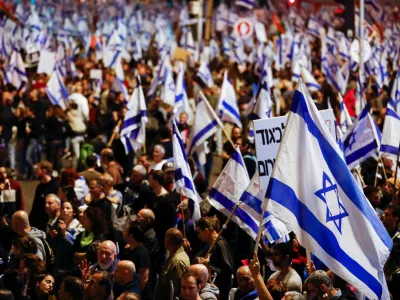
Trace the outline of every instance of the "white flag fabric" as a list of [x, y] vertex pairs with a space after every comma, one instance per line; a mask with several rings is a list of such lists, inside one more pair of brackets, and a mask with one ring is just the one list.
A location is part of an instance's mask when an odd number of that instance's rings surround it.
[[55, 69], [52, 74], [46, 85], [46, 93], [49, 98], [49, 99], [53, 105], [58, 105], [63, 109], [65, 110], [67, 108], [66, 105], [68, 98], [68, 93], [60, 75], [56, 69]]
[[171, 106], [174, 106], [175, 100], [176, 87], [174, 82], [173, 75], [172, 67], [170, 63], [168, 56], [165, 63], [164, 64], [164, 72], [163, 77], [164, 83], [163, 81], [162, 95], [161, 97], [162, 101]]
[[394, 82], [390, 96], [389, 101], [387, 106], [398, 113], [400, 113], [400, 68], [397, 73], [396, 78]]
[[265, 190], [260, 190], [259, 181], [259, 175], [257, 169], [254, 175], [246, 189], [243, 193], [240, 198], [241, 203], [240, 207], [244, 212], [239, 214], [238, 216], [246, 226], [241, 228], [246, 231], [253, 239], [256, 239], [258, 228], [261, 220], [262, 221], [263, 231], [270, 243], [277, 242], [285, 242], [289, 241], [288, 230], [285, 224], [271, 215], [267, 210], [262, 218], [262, 209], [267, 206], [269, 202], [265, 198]]
[[222, 121], [230, 122], [236, 125], [242, 129], [242, 125], [241, 121], [234, 88], [230, 82], [228, 78], [227, 71], [225, 71], [224, 76], [224, 80], [222, 85], [221, 92], [217, 106], [217, 110], [218, 114]]
[[218, 129], [223, 127], [221, 121], [216, 114], [202, 93], [200, 93], [193, 125], [187, 145], [187, 151], [188, 155], [193, 157], [197, 165], [203, 165], [206, 163], [205, 152], [205, 143], [207, 139], [208, 139], [216, 133]]
[[181, 113], [184, 112], [187, 114], [188, 118], [188, 123], [192, 125], [193, 119], [193, 112], [190, 106], [188, 97], [186, 91], [186, 87], [184, 77], [185, 73], [184, 71], [183, 62], [180, 62], [180, 69], [177, 77], [176, 88], [175, 100], [174, 109], [175, 118], [178, 119]]
[[[230, 215], [235, 205], [239, 204], [240, 197], [246, 189], [250, 182], [250, 180], [242, 157], [240, 153], [239, 147], [237, 147], [226, 165], [215, 182], [212, 188], [209, 192], [209, 198], [211, 205], [228, 217]], [[241, 228], [254, 238], [257, 234], [258, 228], [258, 223], [254, 218], [239, 206], [232, 219]]]
[[104, 50], [104, 55], [103, 59], [104, 67], [107, 67], [114, 68], [116, 63], [122, 52], [122, 42], [116, 30], [114, 30]]
[[177, 192], [187, 197], [192, 204], [193, 208], [192, 221], [193, 219], [193, 225], [195, 225], [197, 221], [201, 217], [199, 204], [200, 200], [200, 197], [197, 192], [194, 184], [193, 179], [189, 165], [183, 142], [176, 124], [175, 120], [173, 118], [173, 154], [174, 164], [175, 184]]
[[346, 133], [342, 139], [344, 147], [345, 158], [350, 170], [352, 169], [365, 160], [370, 157], [377, 154], [379, 151], [381, 139], [381, 134], [370, 114], [368, 111], [368, 107], [366, 106], [360, 115], [357, 121]]
[[256, 4], [257, 1], [255, 0], [236, 0], [235, 3], [238, 6], [244, 7], [245, 8], [251, 10], [255, 8]]
[[305, 84], [310, 91], [313, 92], [320, 90], [321, 88], [320, 84], [317, 81], [314, 77], [305, 67], [301, 66], [301, 76], [304, 81]]
[[370, 299], [389, 299], [383, 267], [391, 251], [392, 241], [385, 228], [354, 179], [346, 164], [340, 154], [340, 150], [325, 125], [304, 84], [300, 81], [294, 95], [293, 102], [279, 150], [266, 196], [269, 200], [268, 211], [283, 222], [295, 233], [301, 245], [313, 253], [333, 272]]
[[206, 62], [202, 62], [198, 70], [197, 74], [204, 83], [205, 84], [210, 88], [214, 86], [214, 83], [211, 72], [207, 63]]
[[266, 81], [264, 81], [260, 86], [260, 88], [257, 99], [252, 99], [248, 106], [246, 113], [248, 117], [249, 120], [253, 120], [267, 118], [271, 118], [272, 116], [272, 102], [269, 89]]
[[344, 102], [341, 94], [340, 93], [338, 94], [339, 98], [340, 116], [340, 128], [342, 133], [346, 133], [347, 129], [353, 125], [353, 123], [349, 114], [346, 106]]
[[145, 142], [145, 127], [148, 120], [147, 115], [147, 111], [145, 99], [140, 80], [138, 80], [138, 85], [133, 92], [127, 106], [128, 110], [125, 115], [120, 136], [121, 136], [121, 140], [124, 145], [126, 153], [140, 149]]
[[386, 111], [386, 115], [382, 134], [382, 138], [380, 150], [382, 152], [397, 155], [399, 151], [400, 139], [400, 116], [395, 111], [388, 107]]
[[11, 55], [11, 57], [8, 65], [6, 74], [5, 79], [6, 79], [6, 83], [10, 83], [15, 86], [17, 90], [21, 90], [25, 86], [28, 81], [28, 79], [26, 73], [24, 64], [20, 53], [16, 51], [14, 51]]

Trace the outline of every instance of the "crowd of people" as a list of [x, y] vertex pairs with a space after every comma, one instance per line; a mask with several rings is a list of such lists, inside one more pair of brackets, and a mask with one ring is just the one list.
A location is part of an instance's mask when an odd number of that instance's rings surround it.
[[[27, 69], [28, 80], [22, 90], [0, 79], [0, 299], [65, 300], [85, 299], [226, 300], [247, 300], [358, 299], [358, 291], [330, 270], [314, 255], [308, 262], [306, 252], [292, 232], [288, 242], [272, 244], [262, 238], [259, 249], [254, 249], [254, 240], [232, 221], [225, 225], [227, 217], [204, 200], [201, 204], [201, 218], [193, 223], [193, 203], [178, 193], [175, 187], [171, 119], [175, 109], [165, 102], [160, 93], [146, 99], [148, 121], [145, 129], [146, 141], [139, 151], [126, 153], [123, 142], [119, 139], [120, 125], [127, 111], [127, 100], [123, 92], [113, 90], [116, 74], [96, 59], [95, 49], [90, 49], [87, 57], [82, 51], [74, 57], [76, 75], [69, 74], [64, 78], [69, 97], [68, 106], [65, 110], [50, 100], [45, 90], [48, 75], [36, 73], [36, 66]], [[188, 161], [197, 192], [205, 199], [208, 189], [235, 151], [234, 145], [239, 146], [250, 178], [257, 172], [254, 138], [250, 134], [247, 110], [261, 75], [257, 72], [255, 63], [237, 64], [220, 55], [209, 62], [214, 84], [211, 88], [198, 76], [199, 63], [188, 64], [185, 74], [186, 91], [194, 112], [199, 91], [205, 95], [212, 107], [216, 107], [225, 70], [235, 88], [242, 127], [226, 124], [226, 129], [231, 131], [230, 139], [221, 143], [218, 137], [208, 139], [207, 163], [199, 166], [190, 156]], [[400, 179], [396, 179], [392, 160], [383, 157], [383, 167], [375, 177], [378, 163], [372, 156], [361, 164], [364, 194], [379, 216], [393, 241], [393, 248], [383, 270], [392, 299], [400, 299]], [[141, 60], [123, 61], [124, 85], [130, 95], [140, 81], [146, 96], [150, 90], [158, 55], [157, 47], [150, 47]], [[311, 94], [318, 109], [332, 108], [338, 120], [340, 112], [340, 99], [321, 71], [321, 42], [317, 39], [310, 41], [313, 74], [322, 88]], [[289, 111], [295, 87], [290, 63], [281, 70], [272, 67], [274, 82], [271, 92], [275, 116], [283, 116]], [[396, 70], [389, 70], [388, 84], [379, 89], [372, 74], [366, 89], [366, 101], [379, 128], [383, 129], [386, 108], [396, 75]], [[355, 118], [357, 72], [351, 71], [344, 101], [351, 116]], [[182, 112], [174, 118], [185, 144], [189, 137], [193, 120], [188, 112]], [[21, 181], [39, 180], [33, 199], [25, 199]], [[103, 81], [100, 92], [90, 74], [91, 69], [102, 69]], [[32, 210], [26, 211], [25, 204], [32, 201]], [[0, 66], [6, 65], [6, 59], [1, 55]], [[222, 38], [218, 35], [215, 39], [222, 45]]]

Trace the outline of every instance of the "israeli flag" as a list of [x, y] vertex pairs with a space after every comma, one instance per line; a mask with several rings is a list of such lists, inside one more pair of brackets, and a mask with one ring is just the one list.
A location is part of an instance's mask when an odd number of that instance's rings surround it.
[[198, 70], [197, 75], [204, 83], [205, 84], [210, 88], [214, 86], [214, 82], [212, 76], [212, 74], [209, 68], [207, 63], [203, 61], [200, 66]]
[[339, 92], [338, 96], [339, 98], [340, 116], [340, 128], [342, 133], [346, 133], [346, 132], [353, 124], [352, 120], [349, 114], [346, 106], [343, 100], [343, 98], [341, 94]]
[[171, 106], [174, 106], [175, 100], [176, 88], [175, 83], [173, 77], [173, 73], [172, 66], [171, 66], [169, 58], [168, 57], [165, 64], [164, 62], [164, 70], [162, 94], [161, 99], [167, 104]]
[[294, 96], [290, 114], [287, 121], [285, 131], [275, 163], [270, 183], [266, 195], [269, 199], [268, 211], [286, 224], [287, 228], [295, 233], [301, 245], [314, 254], [333, 272], [370, 299], [389, 299], [383, 267], [391, 251], [392, 241], [386, 230], [355, 180], [341, 156], [339, 148], [326, 127], [304, 84], [300, 81]]
[[322, 68], [322, 72], [326, 75], [327, 81], [328, 83], [332, 85], [332, 87], [336, 89], [338, 92], [345, 93], [346, 87], [346, 83], [340, 68], [336, 59], [332, 54], [330, 51], [326, 51], [326, 56], [322, 58], [322, 63], [321, 61]]
[[122, 42], [116, 30], [114, 30], [110, 39], [108, 42], [107, 46], [105, 48], [104, 55], [103, 59], [104, 67], [108, 68], [106, 67], [114, 68], [119, 56], [121, 55], [122, 51]]
[[129, 97], [128, 91], [127, 88], [124, 83], [125, 77], [122, 64], [122, 58], [118, 56], [117, 61], [114, 65], [115, 69], [114, 68], [115, 74], [115, 78], [112, 85], [111, 90], [115, 93], [123, 93], [125, 101], [128, 101]]
[[224, 76], [224, 80], [222, 85], [221, 92], [218, 103], [217, 107], [217, 111], [222, 121], [230, 122], [236, 125], [242, 129], [242, 125], [240, 117], [239, 110], [236, 99], [235, 91], [233, 87], [228, 78], [227, 71], [225, 71]]
[[128, 102], [127, 106], [128, 110], [125, 115], [120, 135], [121, 142], [122, 142], [125, 148], [125, 152], [128, 153], [140, 149], [145, 142], [145, 129], [147, 121], [148, 121], [146, 104], [144, 95], [141, 84], [140, 79], [138, 79], [138, 85], [133, 92], [131, 98]]
[[14, 51], [11, 55], [11, 56], [7, 69], [6, 75], [5, 77], [6, 83], [10, 83], [19, 90], [24, 90], [24, 88], [28, 80], [26, 73], [24, 64], [20, 53], [16, 51]]
[[[237, 147], [226, 165], [215, 182], [212, 188], [209, 192], [209, 198], [210, 204], [223, 214], [229, 216], [235, 206], [240, 204], [240, 197], [249, 185], [250, 181], [239, 147]], [[254, 218], [239, 206], [232, 219], [238, 226], [247, 232], [251, 236], [255, 238], [257, 234], [259, 224], [255, 218]]]
[[187, 145], [187, 154], [193, 157], [197, 165], [204, 165], [206, 162], [206, 153], [208, 149], [205, 144], [207, 140], [211, 137], [217, 132], [219, 128], [223, 128], [222, 122], [218, 117], [210, 105], [208, 101], [201, 92], [198, 102], [194, 121]]
[[[241, 196], [239, 200], [241, 203], [240, 208], [244, 211], [236, 216], [236, 220], [243, 220], [239, 226], [254, 239], [256, 239], [257, 233], [256, 228], [257, 230], [261, 221], [263, 227], [263, 233], [267, 236], [269, 243], [280, 243], [289, 241], [289, 232], [285, 224], [273, 216], [268, 212], [266, 210], [264, 216], [261, 216], [264, 205], [266, 209], [268, 201], [265, 197], [265, 190], [260, 190], [259, 181], [259, 175], [257, 170], [246, 189]], [[256, 225], [253, 225], [255, 221]]]
[[388, 107], [386, 111], [386, 115], [384, 125], [380, 150], [382, 152], [397, 155], [399, 151], [400, 137], [400, 116], [395, 111]]
[[57, 50], [56, 59], [56, 67], [58, 70], [61, 76], [64, 77], [67, 75], [67, 59], [65, 51], [65, 47], [63, 43], [60, 43]]
[[55, 69], [52, 74], [46, 85], [45, 91], [50, 101], [53, 105], [59, 105], [62, 109], [66, 110], [66, 104], [68, 100], [68, 94], [67, 90], [57, 69]]
[[282, 35], [280, 35], [276, 41], [276, 45], [275, 62], [275, 67], [278, 71], [284, 69], [285, 58], [283, 40]]
[[200, 202], [200, 197], [197, 192], [194, 184], [188, 161], [183, 142], [176, 124], [175, 120], [173, 118], [173, 158], [175, 179], [175, 183], [176, 189], [178, 193], [187, 197], [193, 206], [193, 213], [192, 215], [193, 225], [195, 225], [197, 221], [201, 217], [199, 204]]
[[320, 31], [322, 27], [322, 26], [317, 18], [313, 17], [310, 17], [308, 21], [307, 30], [309, 33], [317, 37], [320, 37]]
[[2, 54], [7, 57], [10, 57], [11, 53], [13, 50], [13, 45], [14, 35], [18, 27], [15, 22], [14, 22], [10, 19], [6, 19], [5, 23], [2, 29], [0, 50], [0, 54]]
[[381, 22], [383, 19], [384, 15], [384, 11], [381, 5], [378, 4], [376, 0], [365, 0], [365, 8], [369, 13], [371, 16], [375, 21], [376, 22]]
[[258, 96], [256, 99], [252, 99], [246, 111], [249, 120], [254, 120], [258, 119], [271, 118], [272, 116], [272, 102], [269, 89], [266, 81], [265, 81], [263, 82], [262, 82], [259, 88]]
[[176, 85], [176, 92], [175, 97], [174, 112], [175, 118], [179, 118], [180, 114], [184, 112], [187, 114], [188, 118], [188, 123], [192, 125], [193, 117], [193, 112], [190, 106], [188, 97], [186, 91], [186, 86], [184, 78], [185, 73], [184, 68], [182, 60], [179, 65], [180, 65], [179, 73], [178, 73]]
[[381, 143], [381, 134], [368, 110], [368, 106], [366, 106], [356, 122], [346, 133], [343, 137], [343, 143], [345, 151], [345, 158], [349, 169], [352, 169], [369, 157], [370, 157], [378, 153]]
[[305, 67], [301, 66], [301, 74], [303, 81], [304, 79], [305, 84], [310, 91], [313, 92], [320, 90], [321, 88], [320, 84], [317, 81], [314, 77]]
[[400, 113], [400, 69], [399, 69], [393, 85], [389, 100], [387, 107], [398, 113]]

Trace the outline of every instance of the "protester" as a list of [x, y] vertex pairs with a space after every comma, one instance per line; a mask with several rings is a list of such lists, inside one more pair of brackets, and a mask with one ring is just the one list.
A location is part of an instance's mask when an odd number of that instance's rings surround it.
[[[167, 231], [165, 239], [165, 247], [169, 255], [165, 264], [161, 271], [161, 275], [158, 281], [156, 289], [154, 295], [154, 299], [164, 299], [169, 296], [178, 297], [180, 293], [180, 278], [190, 265], [190, 261], [188, 256], [183, 248], [183, 236], [181, 232], [174, 228], [172, 228]], [[172, 284], [169, 282], [172, 281]]]
[[195, 275], [197, 274], [193, 273], [189, 270], [182, 275], [181, 282], [181, 290], [180, 295], [181, 295], [180, 299], [187, 300], [199, 300], [201, 299], [200, 294], [200, 279]]
[[[215, 283], [220, 289], [220, 295], [221, 299], [226, 299], [229, 295], [232, 284], [233, 267], [233, 260], [232, 251], [223, 237], [218, 237], [218, 233], [220, 229], [219, 220], [215, 217], [202, 217], [196, 224], [196, 230], [201, 241], [208, 245], [198, 252], [196, 256], [205, 257], [210, 263], [211, 267], [213, 267], [217, 275]], [[214, 247], [210, 253], [210, 257], [206, 257], [205, 256], [212, 244]]]
[[59, 291], [59, 300], [66, 300], [83, 299], [84, 297], [84, 285], [82, 281], [78, 278], [76, 277], [68, 276], [64, 278]]
[[98, 271], [105, 271], [112, 274], [114, 271], [119, 261], [118, 257], [117, 248], [115, 244], [111, 241], [107, 240], [99, 244], [97, 252], [97, 262], [90, 267], [90, 273], [92, 274]]
[[192, 264], [189, 268], [190, 271], [193, 272], [200, 281], [200, 290], [199, 294], [201, 299], [204, 300], [215, 300], [219, 299], [219, 291], [218, 287], [213, 284], [209, 282], [209, 274], [208, 270], [206, 266], [202, 264]]
[[134, 263], [128, 260], [122, 260], [118, 262], [114, 274], [113, 296], [116, 298], [120, 297], [120, 295], [127, 292], [131, 292], [135, 293], [140, 296], [142, 289], [140, 286], [140, 282], [141, 278], [137, 275], [135, 265]]
[[241, 266], [237, 271], [236, 277], [237, 279], [238, 284], [238, 288], [234, 288], [230, 290], [229, 297], [230, 300], [241, 299], [245, 298], [246, 299], [258, 299], [258, 295], [253, 284], [253, 280], [249, 269], [248, 266]]
[[112, 280], [111, 274], [103, 271], [94, 273], [89, 279], [86, 287], [85, 285], [84, 299], [98, 299], [111, 300], [113, 299], [112, 294], [113, 285]]

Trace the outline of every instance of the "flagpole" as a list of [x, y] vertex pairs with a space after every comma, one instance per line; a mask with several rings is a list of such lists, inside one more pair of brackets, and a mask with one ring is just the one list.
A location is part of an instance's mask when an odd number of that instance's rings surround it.
[[116, 136], [119, 132], [119, 128], [122, 124], [123, 119], [120, 119], [117, 124], [115, 128], [118, 129], [118, 131], [116, 130], [114, 130], [114, 131], [108, 143], [107, 142], [107, 147], [111, 147], [113, 142], [116, 137]]
[[222, 228], [219, 232], [216, 239], [213, 242], [207, 252], [205, 256], [206, 259], [209, 256], [216, 244], [219, 239], [229, 223], [231, 219], [240, 205], [240, 203], [239, 203], [234, 206], [232, 211], [228, 217], [228, 218], [222, 227]]
[[395, 171], [394, 188], [394, 192], [393, 194], [392, 201], [394, 201], [396, 196], [397, 189], [396, 186], [397, 188], [396, 182], [397, 184], [397, 177], [399, 165], [400, 149], [400, 144], [399, 142], [398, 154], [397, 152], [396, 166]]
[[213, 0], [208, 0], [207, 5], [206, 21], [205, 32], [205, 45], [208, 46], [211, 38], [212, 17], [213, 9]]
[[254, 252], [254, 254], [257, 254], [259, 245], [260, 243], [262, 232], [262, 224], [263, 218], [265, 214], [266, 210], [266, 205], [264, 205], [261, 215], [258, 231], [255, 243]]
[[377, 177], [379, 169], [379, 161], [378, 159], [376, 170], [374, 183], [374, 187], [378, 186], [377, 185], [377, 178], [379, 177]]
[[381, 164], [381, 168], [382, 168], [385, 180], [386, 181], [387, 180], [387, 176], [383, 161], [382, 160], [382, 159], [379, 155], [379, 161]]
[[186, 239], [185, 221], [184, 211], [184, 207], [183, 206], [184, 202], [183, 202], [185, 197], [184, 196], [183, 194], [180, 194], [181, 202], [181, 207], [182, 217], [183, 233], [184, 238]]

